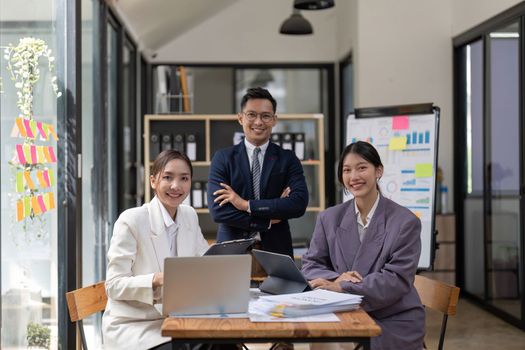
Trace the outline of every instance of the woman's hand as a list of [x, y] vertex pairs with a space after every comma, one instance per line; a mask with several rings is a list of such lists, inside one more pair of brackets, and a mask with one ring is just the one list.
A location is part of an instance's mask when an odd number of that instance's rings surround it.
[[312, 280], [311, 279], [310, 284], [313, 289], [323, 289], [332, 291], [337, 292], [344, 292], [339, 282], [333, 281], [334, 282], [325, 279], [319, 278], [316, 279]]
[[363, 279], [361, 275], [356, 271], [347, 271], [340, 275], [334, 282], [349, 281], [353, 283], [358, 283], [362, 282]]
[[230, 202], [236, 209], [243, 211], [247, 211], [249, 206], [248, 201], [242, 198], [228, 185], [224, 183], [219, 184], [224, 188], [214, 192], [213, 195], [218, 196], [218, 197], [214, 199], [214, 203], [219, 203], [219, 206], [222, 206]]
[[163, 272], [156, 272], [153, 277], [152, 284], [152, 288], [155, 289], [159, 287], [163, 286]]

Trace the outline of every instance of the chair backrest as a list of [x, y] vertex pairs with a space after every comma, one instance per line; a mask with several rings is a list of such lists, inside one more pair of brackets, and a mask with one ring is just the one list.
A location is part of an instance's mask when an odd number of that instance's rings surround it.
[[435, 280], [430, 279], [424, 276], [416, 275], [414, 285], [424, 306], [443, 313], [443, 319], [442, 321], [440, 337], [438, 349], [441, 350], [443, 347], [444, 338], [448, 316], [456, 314], [457, 305], [459, 297], [460, 288]]
[[87, 350], [87, 344], [83, 328], [82, 320], [87, 317], [93, 314], [104, 310], [107, 302], [107, 297], [105, 289], [105, 282], [102, 281], [95, 284], [82, 288], [66, 293], [66, 297], [71, 321], [78, 323], [83, 348]]

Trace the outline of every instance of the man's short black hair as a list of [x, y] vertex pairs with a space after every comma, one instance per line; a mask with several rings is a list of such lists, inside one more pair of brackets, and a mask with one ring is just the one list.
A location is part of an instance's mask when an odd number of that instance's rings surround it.
[[275, 99], [273, 97], [268, 90], [261, 87], [256, 87], [254, 88], [248, 88], [246, 94], [242, 97], [241, 104], [241, 111], [243, 110], [247, 102], [251, 99], [265, 99], [269, 100], [272, 104], [273, 108], [273, 113], [277, 112], [276, 111], [277, 103]]

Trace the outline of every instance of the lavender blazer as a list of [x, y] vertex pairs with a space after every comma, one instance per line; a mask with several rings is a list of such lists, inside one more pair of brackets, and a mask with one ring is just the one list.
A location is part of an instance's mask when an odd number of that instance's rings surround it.
[[421, 230], [420, 220], [409, 210], [382, 196], [381, 197], [362, 242], [359, 241], [357, 220], [355, 212], [354, 200], [329, 208], [319, 215], [308, 252], [304, 255], [302, 270], [307, 279], [323, 278], [333, 280], [346, 271], [358, 271], [364, 279], [361, 283], [342, 282], [341, 286], [347, 292], [364, 296], [362, 306], [382, 328], [381, 336], [372, 338], [372, 350], [392, 349], [419, 350], [423, 348], [423, 343], [425, 324], [425, 316], [423, 307], [413, 284], [421, 250], [420, 234]]

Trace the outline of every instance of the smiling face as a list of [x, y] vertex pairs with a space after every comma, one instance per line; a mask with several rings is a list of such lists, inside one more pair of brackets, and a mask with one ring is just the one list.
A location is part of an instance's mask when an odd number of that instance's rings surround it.
[[[267, 142], [270, 138], [272, 131], [272, 129], [275, 125], [277, 116], [274, 115], [272, 103], [266, 99], [249, 99], [246, 103], [242, 112], [238, 114], [238, 121], [242, 126], [247, 141], [256, 146], [259, 146]], [[252, 121], [245, 114], [252, 114], [256, 112], [257, 116]], [[270, 115], [274, 116], [270, 120], [265, 122], [263, 119], [264, 115]]]
[[355, 198], [360, 200], [375, 199], [378, 191], [376, 186], [378, 178], [382, 177], [383, 170], [382, 166], [376, 167], [359, 155], [355, 153], [348, 153], [344, 159], [342, 169], [342, 179], [345, 186], [354, 196]]
[[185, 200], [189, 193], [191, 188], [191, 171], [187, 163], [181, 159], [173, 159], [167, 163], [164, 169], [157, 174], [150, 176], [150, 182], [151, 186], [155, 192], [157, 197], [167, 210], [171, 217], [175, 217], [177, 207]]

